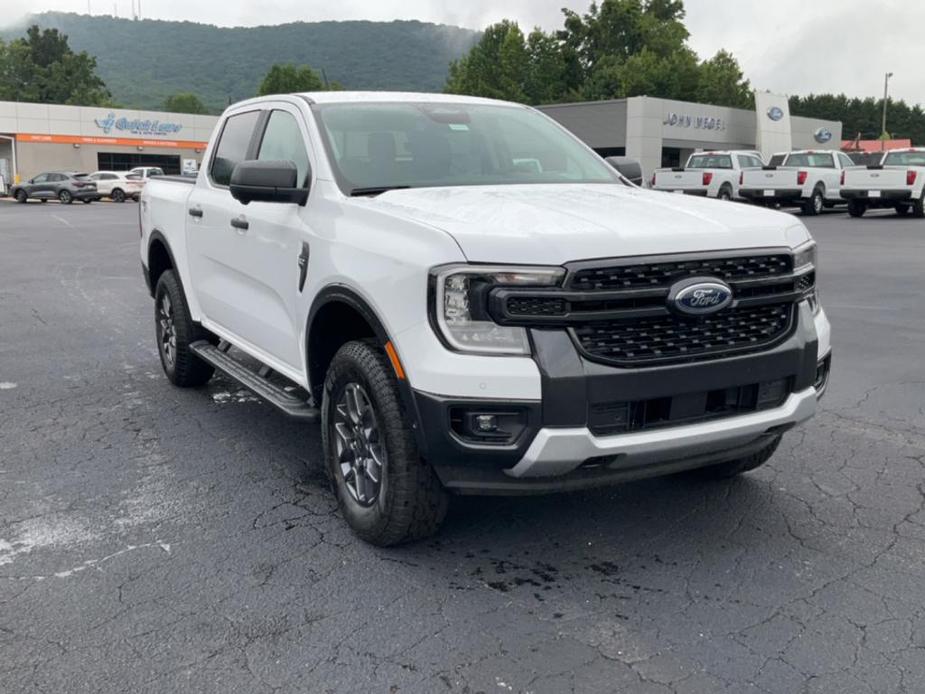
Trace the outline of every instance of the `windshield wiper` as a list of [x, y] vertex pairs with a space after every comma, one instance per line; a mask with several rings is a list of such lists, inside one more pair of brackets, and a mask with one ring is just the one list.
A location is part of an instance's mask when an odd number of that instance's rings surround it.
[[363, 187], [359, 187], [351, 189], [348, 194], [353, 197], [362, 196], [376, 196], [392, 190], [407, 189], [412, 187], [408, 185], [396, 185], [394, 186], [385, 186]]

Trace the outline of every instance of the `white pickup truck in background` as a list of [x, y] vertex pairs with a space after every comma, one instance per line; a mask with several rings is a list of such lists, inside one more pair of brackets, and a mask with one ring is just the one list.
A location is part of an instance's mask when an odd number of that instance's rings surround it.
[[772, 163], [760, 170], [749, 170], [744, 172], [740, 192], [741, 196], [752, 202], [765, 205], [800, 206], [803, 215], [817, 215], [826, 208], [845, 202], [840, 193], [842, 171], [857, 166], [845, 153], [829, 150], [803, 150], [792, 152], [786, 155], [781, 165], [773, 164], [781, 155], [772, 156]]
[[893, 207], [900, 216], [911, 213], [916, 218], [925, 218], [925, 148], [910, 148], [886, 152], [876, 165], [845, 170], [842, 175], [841, 195], [848, 201], [849, 214], [853, 217], [861, 217], [868, 209]]
[[743, 174], [746, 170], [761, 169], [764, 164], [759, 153], [752, 151], [710, 151], [692, 154], [684, 167], [659, 169], [654, 172], [651, 181], [651, 188], [655, 190], [710, 197], [725, 200], [742, 199], [739, 192]]
[[[518, 494], [573, 490], [686, 470], [714, 479], [745, 473], [769, 461], [785, 432], [812, 416], [829, 379], [830, 326], [816, 296], [816, 246], [804, 224], [787, 214], [643, 190], [626, 182], [592, 150], [552, 119], [524, 105], [452, 95], [326, 92], [259, 97], [228, 108], [216, 127], [197, 177], [152, 178], [142, 193], [140, 256], [154, 304], [154, 332], [164, 373], [177, 387], [203, 386], [218, 369], [294, 418], [320, 422], [323, 458], [345, 520], [358, 535], [376, 545], [390, 545], [432, 534], [443, 520], [449, 494]], [[255, 427], [265, 426], [265, 415], [252, 409]]]

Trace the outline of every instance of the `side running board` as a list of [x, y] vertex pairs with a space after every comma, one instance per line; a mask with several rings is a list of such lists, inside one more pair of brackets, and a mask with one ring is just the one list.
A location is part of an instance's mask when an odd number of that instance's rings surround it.
[[221, 347], [217, 347], [202, 339], [190, 345], [191, 350], [199, 357], [264, 400], [278, 408], [288, 415], [306, 421], [317, 421], [320, 414], [319, 410], [308, 402], [295, 396], [266, 378], [270, 370], [265, 367], [258, 374], [226, 353]]

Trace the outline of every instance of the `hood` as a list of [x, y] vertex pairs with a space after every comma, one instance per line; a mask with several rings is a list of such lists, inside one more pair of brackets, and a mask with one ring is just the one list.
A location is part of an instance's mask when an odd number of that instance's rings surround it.
[[792, 216], [747, 205], [637, 189], [619, 185], [538, 184], [534, 185], [482, 186], [396, 190], [358, 202], [385, 213], [437, 228], [453, 236], [470, 262], [533, 264], [560, 264], [571, 261], [610, 257], [769, 247], [795, 247], [810, 237], [804, 225]]

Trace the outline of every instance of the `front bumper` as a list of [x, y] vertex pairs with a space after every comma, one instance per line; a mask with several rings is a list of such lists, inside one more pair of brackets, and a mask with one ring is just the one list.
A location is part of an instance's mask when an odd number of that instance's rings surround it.
[[[787, 340], [764, 352], [711, 361], [657, 367], [626, 369], [590, 362], [580, 356], [565, 331], [533, 330], [535, 357], [542, 377], [542, 399], [513, 401], [446, 397], [413, 391], [418, 424], [418, 439], [424, 454], [448, 490], [465, 494], [507, 494], [542, 493], [599, 486], [631, 479], [661, 475], [744, 457], [761, 449], [782, 432], [810, 418], [827, 383], [830, 360], [830, 327], [823, 311], [815, 315], [805, 301], [799, 305], [797, 324]], [[716, 392], [782, 380], [788, 383], [788, 393], [767, 408], [709, 418], [667, 421], [647, 429], [603, 434], [592, 417], [596, 409], [615, 401], [649, 401]], [[465, 441], [453, 428], [454, 413], [466, 408], [479, 411], [519, 411], [525, 426], [514, 441], [503, 446]], [[824, 364], [825, 378], [820, 381], [818, 370]]]

